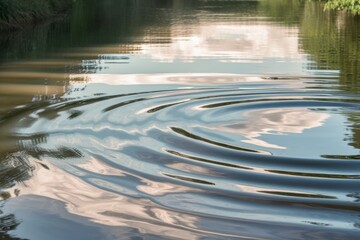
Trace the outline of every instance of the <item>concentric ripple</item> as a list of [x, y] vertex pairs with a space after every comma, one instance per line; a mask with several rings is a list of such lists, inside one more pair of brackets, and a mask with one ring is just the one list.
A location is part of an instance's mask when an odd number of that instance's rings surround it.
[[[359, 98], [328, 91], [286, 87], [275, 80], [265, 79], [260, 83], [237, 83], [217, 85], [206, 87], [188, 87], [156, 89], [145, 92], [130, 92], [114, 95], [96, 95], [79, 99], [66, 99], [60, 102], [18, 110], [8, 122], [19, 121], [13, 138], [17, 145], [17, 151], [8, 155], [8, 162], [17, 163], [18, 174], [31, 167], [32, 176], [19, 193], [43, 196], [65, 203], [67, 211], [101, 225], [122, 226], [167, 238], [176, 238], [179, 234], [193, 238], [203, 236], [220, 238], [285, 239], [336, 239], [358, 235], [360, 222], [359, 189], [360, 170], [359, 152], [354, 143], [352, 134], [358, 127], [352, 119], [360, 119]], [[119, 92], [123, 91], [123, 86], [110, 86]]]

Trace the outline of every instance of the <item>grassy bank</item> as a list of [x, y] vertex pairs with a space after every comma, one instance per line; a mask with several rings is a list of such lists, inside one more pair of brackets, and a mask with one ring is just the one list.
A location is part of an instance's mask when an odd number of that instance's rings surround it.
[[20, 28], [25, 25], [33, 23], [53, 16], [69, 7], [73, 0], [0, 0], [0, 30], [3, 30]]

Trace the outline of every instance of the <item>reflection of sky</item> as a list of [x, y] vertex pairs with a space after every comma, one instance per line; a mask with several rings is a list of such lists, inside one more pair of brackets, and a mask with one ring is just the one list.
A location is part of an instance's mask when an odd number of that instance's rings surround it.
[[[332, 113], [328, 119], [327, 118], [324, 125], [314, 128], [305, 130], [302, 134], [290, 135], [288, 137], [281, 140], [281, 136], [268, 136], [276, 142], [280, 142], [288, 147], [287, 151], [279, 154], [282, 155], [292, 155], [296, 154], [302, 157], [309, 157], [325, 155], [341, 155], [345, 156], [358, 155], [360, 150], [349, 145], [348, 141], [344, 140], [344, 136], [352, 135], [346, 115], [341, 114], [334, 114]], [[267, 137], [263, 138], [267, 140]]]
[[[170, 210], [166, 210], [155, 204], [145, 199], [130, 198], [125, 195], [119, 195], [111, 191], [101, 190], [102, 186], [106, 187], [107, 182], [99, 179], [93, 179], [93, 182], [88, 183], [78, 176], [69, 174], [65, 171], [53, 165], [47, 163], [50, 169], [38, 168], [35, 175], [22, 186], [17, 186], [21, 193], [22, 198], [41, 197], [45, 197], [49, 199], [57, 200], [64, 203], [67, 211], [78, 216], [84, 217], [92, 222], [107, 226], [111, 226], [135, 228], [150, 233], [169, 237], [186, 236], [186, 239], [195, 239], [195, 236], [189, 232], [173, 227], [173, 225], [181, 224], [191, 227], [196, 227], [197, 218], [190, 215], [183, 215]], [[173, 194], [177, 192], [185, 192], [189, 190], [185, 187], [166, 183], [150, 181], [138, 186], [139, 190], [145, 193], [153, 195]], [[79, 166], [89, 170], [94, 169], [97, 172], [111, 176], [120, 176], [123, 174], [114, 168], [114, 172], [108, 172], [113, 169], [94, 159], [92, 160]], [[20, 225], [19, 233], [24, 232], [26, 237], [31, 229], [21, 228], [28, 226], [35, 226], [38, 224], [29, 221]], [[62, 216], [67, 215], [60, 211], [59, 207], [54, 205], [49, 211]], [[114, 187], [121, 188], [121, 185], [111, 184]], [[67, 223], [65, 218], [61, 224]], [[93, 169], [94, 166], [100, 167], [99, 168]], [[106, 172], [101, 172], [103, 168]]]
[[246, 121], [225, 126], [224, 131], [235, 132], [244, 136], [249, 140], [242, 140], [244, 142], [264, 147], [279, 149], [286, 149], [286, 147], [266, 142], [259, 139], [262, 135], [271, 134], [283, 134], [294, 133], [301, 134], [305, 129], [309, 129], [319, 127], [323, 125], [325, 120], [330, 116], [324, 113], [318, 113], [304, 109], [271, 109], [267, 110], [259, 110], [251, 111], [246, 113]]
[[[260, 22], [208, 23], [204, 22], [197, 25], [188, 26], [189, 30], [186, 36], [179, 36], [176, 32], [178, 27], [171, 27], [171, 43], [167, 44], [141, 44], [142, 54], [151, 56], [154, 60], [170, 62], [180, 59], [184, 61], [199, 58], [219, 58], [226, 61], [246, 59], [250, 61], [260, 62], [266, 58], [272, 59], [276, 58], [291, 59], [301, 59], [301, 55], [298, 50], [298, 29], [272, 25]], [[180, 26], [181, 29], [187, 26]]]
[[259, 62], [255, 62], [251, 60], [244, 60], [243, 62], [229, 61], [228, 62], [221, 59], [203, 59], [195, 58], [190, 62], [177, 59], [171, 62], [160, 62], [153, 59], [151, 55], [143, 55], [139, 56], [135, 55], [130, 57], [130, 61], [129, 64], [113, 65], [104, 63], [101, 70], [97, 71], [98, 73], [107, 74], [126, 74], [171, 73], [224, 73], [247, 74], [260, 74], [264, 75], [269, 74], [278, 74], [301, 73], [302, 69], [302, 64], [296, 61], [290, 59], [272, 58], [266, 58]]
[[[119, 45], [119, 54], [103, 55], [96, 60], [87, 60], [82, 62], [85, 73], [118, 74], [143, 74], [172, 73], [203, 73], [212, 74], [216, 73], [227, 74], [259, 74], [263, 75], [272, 74], [301, 74], [303, 70], [303, 56], [299, 50], [298, 43], [298, 29], [272, 25], [262, 22], [234, 22], [226, 23], [202, 23], [185, 26], [169, 26], [168, 41], [164, 43], [156, 42], [156, 31], [151, 33], [151, 40], [147, 41], [145, 36], [144, 42], [136, 44], [135, 49], [140, 49], [134, 54], [123, 56]], [[178, 29], [189, 29], [186, 33]]]
[[282, 109], [277, 109], [255, 110], [244, 113], [245, 120], [240, 121], [224, 125], [215, 129], [217, 131], [222, 131], [234, 136], [239, 135], [245, 138], [242, 142], [268, 149], [276, 155], [296, 156], [307, 157], [316, 157], [324, 155], [356, 155], [359, 151], [348, 145], [349, 144], [342, 138], [350, 133], [346, 126], [347, 118], [340, 114], [333, 114], [325, 111], [321, 112], [303, 108], [290, 109], [284, 108]]
[[[70, 80], [82, 79], [88, 82], [79, 86], [72, 84], [68, 92], [71, 97], [83, 97], [103, 93], [108, 95], [135, 92], [162, 90], [174, 90], [180, 83], [190, 87], [195, 83], [208, 84], [232, 82], [240, 83], [270, 82], [258, 75], [303, 74], [304, 57], [299, 49], [298, 36], [298, 29], [258, 22], [201, 23], [188, 26], [180, 25], [169, 27], [169, 41], [165, 43], [156, 43], [156, 41], [146, 41], [134, 44], [135, 54], [127, 54], [120, 51], [114, 54], [100, 55], [99, 59], [83, 61], [84, 73], [70, 75]], [[50, 170], [40, 168], [29, 181], [19, 188], [23, 197], [34, 196], [41, 196], [64, 203], [67, 211], [74, 215], [83, 217], [101, 225], [114, 226], [135, 227], [150, 233], [160, 233], [167, 236], [191, 239], [196, 237], [185, 230], [171, 227], [178, 225], [190, 228], [198, 228], [199, 219], [194, 216], [178, 213], [155, 204], [145, 197], [158, 197], [168, 204], [167, 199], [174, 198], [175, 205], [185, 202], [179, 196], [191, 195], [187, 207], [192, 206], [203, 213], [224, 215], [224, 209], [206, 208], [205, 200], [192, 193], [189, 188], [171, 183], [142, 179], [126, 189], [126, 175], [119, 169], [109, 166], [94, 158], [86, 158], [85, 162], [77, 161], [73, 168], [85, 170], [98, 177], [85, 180], [81, 178], [84, 173], [80, 171], [69, 174], [69, 169], [49, 164]], [[306, 157], [317, 157], [323, 154], [355, 155], [359, 152], [347, 145], [343, 138], [350, 131], [346, 129], [346, 119], [343, 115], [298, 108], [296, 109], [271, 109], [250, 111], [244, 114], [244, 120], [216, 127], [215, 131], [220, 131], [236, 141], [241, 136], [242, 143], [269, 149], [278, 156], [283, 155]], [[88, 135], [74, 135], [79, 142], [69, 141], [69, 138], [50, 138], [47, 143], [54, 146], [76, 146], [86, 150], [91, 146], [101, 152], [106, 152], [101, 146], [118, 147], [127, 142], [110, 137], [97, 142]], [[205, 174], [209, 169], [194, 166], [184, 163], [175, 163], [167, 166], [172, 169], [190, 173]], [[102, 117], [91, 110], [82, 115], [78, 124], [85, 128], [88, 121], [94, 127], [93, 123]], [[131, 115], [122, 109], [118, 113], [107, 118], [120, 126], [124, 115]], [[131, 167], [149, 172], [157, 172], [148, 164], [134, 162]], [[55, 129], [60, 127], [39, 121], [39, 131]], [[235, 203], [227, 213], [233, 217], [238, 217], [236, 209], [243, 210], [241, 206]], [[216, 203], [216, 199], [206, 199], [208, 206], [222, 206], [223, 202]], [[253, 214], [255, 208], [249, 210], [247, 216], [242, 212], [242, 217], [258, 219]], [[262, 189], [240, 186], [243, 191], [254, 192]], [[274, 213], [272, 219], [283, 218], [277, 221], [285, 221], [282, 215]], [[74, 120], [68, 130], [77, 130]], [[159, 147], [152, 142], [143, 141], [153, 148]], [[126, 85], [137, 84], [137, 86], [111, 86], [102, 84]], [[189, 28], [186, 33], [178, 34], [179, 29]], [[167, 84], [152, 87], [144, 84]], [[119, 182], [112, 182], [110, 177], [115, 177]], [[46, 95], [59, 90], [46, 91]], [[119, 158], [124, 165], [127, 159]], [[135, 199], [125, 195], [135, 195]], [[257, 215], [268, 217], [266, 213]], [[51, 118], [52, 124], [57, 122]], [[143, 195], [144, 199], [136, 198]], [[257, 76], [243, 76], [252, 74]]]

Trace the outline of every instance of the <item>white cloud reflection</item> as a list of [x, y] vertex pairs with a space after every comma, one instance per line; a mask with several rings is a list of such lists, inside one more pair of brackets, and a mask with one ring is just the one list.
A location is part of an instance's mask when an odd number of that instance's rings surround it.
[[[171, 62], [177, 59], [191, 60], [195, 58], [209, 58], [216, 57], [224, 59], [237, 59], [260, 60], [266, 58], [276, 58], [301, 59], [302, 55], [299, 51], [299, 42], [298, 38], [299, 30], [296, 28], [287, 28], [283, 26], [271, 25], [264, 22], [208, 22], [204, 22], [196, 25], [186, 26], [174, 26], [170, 28], [171, 43], [167, 44], [145, 43], [140, 45], [141, 53], [149, 56], [153, 59], [162, 61]], [[180, 31], [185, 28], [190, 29], [186, 34], [179, 35]]]
[[[163, 208], [156, 204], [145, 198], [135, 198], [124, 195], [117, 194], [106, 190], [101, 190], [97, 184], [103, 182], [101, 180], [88, 183], [78, 176], [71, 174], [47, 161], [48, 169], [40, 167], [36, 169], [32, 178], [23, 183], [16, 186], [16, 190], [20, 192], [21, 198], [34, 197], [44, 197], [65, 203], [66, 209], [69, 213], [86, 218], [95, 223], [108, 226], [124, 227], [135, 228], [142, 232], [174, 238], [179, 236], [183, 236], [187, 239], [197, 239], [196, 235], [187, 230], [181, 228], [176, 226], [185, 226], [189, 228], [196, 228], [198, 219], [190, 214], [182, 214], [175, 211]], [[138, 185], [138, 190], [147, 194], [155, 196], [159, 196], [165, 194], [173, 194], [177, 192], [186, 192], [190, 190], [186, 187], [178, 186], [175, 184], [147, 181], [142, 185]], [[98, 160], [94, 159], [78, 166], [91, 171], [95, 166], [101, 168], [94, 171], [104, 174], [110, 174], [123, 175], [118, 170], [114, 171], [108, 166], [103, 166]], [[61, 215], [58, 209], [47, 209]], [[22, 224], [31, 224], [29, 221]], [[102, 170], [106, 167], [105, 171]]]
[[289, 133], [299, 134], [303, 133], [305, 130], [319, 127], [323, 125], [326, 119], [330, 118], [329, 114], [312, 111], [306, 108], [298, 108], [294, 109], [288, 108], [284, 108], [280, 109], [254, 110], [244, 114], [246, 120], [235, 123], [224, 125], [219, 128], [221, 131], [238, 134], [248, 138], [241, 141], [243, 142], [267, 148], [280, 149], [286, 149], [286, 147], [268, 142], [260, 139], [262, 136], [271, 134], [276, 135], [291, 134]]
[[[259, 21], [221, 22], [200, 22], [196, 24], [184, 25], [183, 24], [166, 26], [166, 41], [157, 39], [165, 37], [160, 34], [157, 38], [158, 29], [150, 32], [140, 42], [131, 44], [131, 49], [138, 49], [135, 53], [126, 51], [130, 44], [126, 44], [126, 48], [120, 44], [117, 52], [100, 54], [96, 60], [87, 59], [82, 61], [83, 73], [69, 75], [72, 82], [84, 81], [88, 83], [126, 84], [157, 84], [180, 83], [199, 83], [206, 84], [233, 82], [237, 79], [236, 75], [267, 75], [271, 74], [284, 75], [291, 73], [302, 74], [304, 57], [299, 48], [299, 29], [281, 26]], [[220, 79], [215, 82], [215, 78]]]

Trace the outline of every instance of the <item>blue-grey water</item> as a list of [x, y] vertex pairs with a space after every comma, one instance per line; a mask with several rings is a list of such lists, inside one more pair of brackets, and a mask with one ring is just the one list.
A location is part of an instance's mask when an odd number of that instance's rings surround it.
[[282, 239], [360, 239], [360, 19], [341, 12], [326, 12], [318, 2], [286, 0], [237, 1], [154, 0], [77, 0], [73, 9], [53, 20], [12, 33], [0, 34], [0, 239], [58, 240], [73, 239]]

